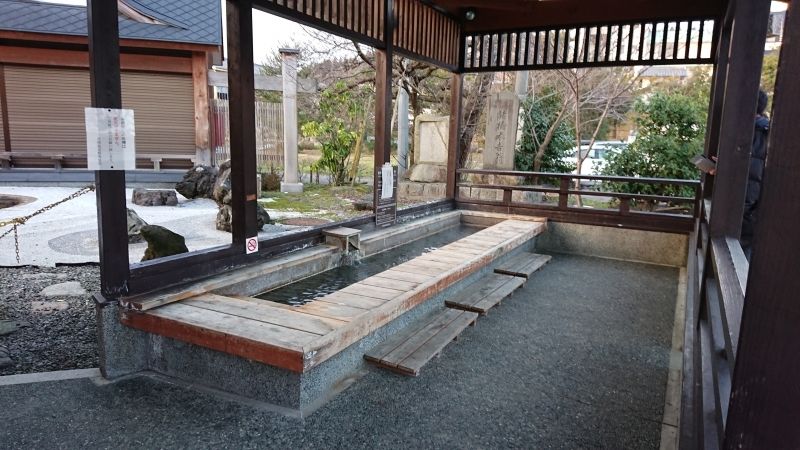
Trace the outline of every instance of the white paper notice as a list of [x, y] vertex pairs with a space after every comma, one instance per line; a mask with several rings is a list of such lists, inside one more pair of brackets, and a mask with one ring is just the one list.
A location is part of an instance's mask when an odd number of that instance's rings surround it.
[[381, 199], [388, 199], [393, 197], [393, 186], [394, 182], [393, 177], [393, 169], [390, 163], [386, 162], [382, 167], [382, 192]]
[[87, 107], [85, 111], [85, 121], [87, 141], [87, 166], [89, 170], [135, 170], [135, 138], [134, 111], [130, 109], [97, 108]]

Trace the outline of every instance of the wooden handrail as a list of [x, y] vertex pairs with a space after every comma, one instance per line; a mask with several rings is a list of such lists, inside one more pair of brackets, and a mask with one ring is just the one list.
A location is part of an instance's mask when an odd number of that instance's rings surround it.
[[611, 176], [603, 175], [583, 175], [560, 173], [499, 170], [475, 169], [459, 169], [456, 173], [463, 174], [477, 174], [492, 175], [515, 176], [549, 178], [562, 178], [586, 180], [591, 180], [628, 183], [663, 184], [697, 187], [700, 186], [700, 181], [696, 180], [658, 178], [632, 177]]

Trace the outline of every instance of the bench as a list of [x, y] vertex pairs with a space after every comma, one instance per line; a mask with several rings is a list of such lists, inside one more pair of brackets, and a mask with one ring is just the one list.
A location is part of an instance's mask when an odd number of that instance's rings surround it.
[[486, 315], [491, 308], [497, 305], [504, 299], [510, 296], [513, 292], [524, 284], [525, 280], [524, 278], [494, 273], [485, 277], [466, 287], [452, 298], [444, 302], [446, 306], [463, 310], [476, 312], [482, 315]]
[[[51, 161], [52, 165], [55, 170], [63, 170], [65, 160], [86, 160], [86, 154], [76, 153], [58, 153], [36, 152], [15, 152], [0, 152], [0, 167], [5, 168], [10, 168], [13, 164], [14, 160], [29, 159]], [[195, 155], [179, 154], [165, 154], [143, 153], [136, 153], [137, 160], [150, 160], [154, 171], [161, 171], [161, 164], [163, 160], [169, 160], [190, 161], [193, 167], [197, 159]]]

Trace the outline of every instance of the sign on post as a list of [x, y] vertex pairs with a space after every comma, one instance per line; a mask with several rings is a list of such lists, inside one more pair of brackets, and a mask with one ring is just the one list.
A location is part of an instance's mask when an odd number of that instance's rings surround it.
[[250, 254], [255, 253], [258, 251], [258, 238], [257, 236], [255, 237], [247, 238], [246, 241], [246, 254]]
[[85, 122], [87, 141], [87, 166], [89, 170], [136, 170], [135, 138], [134, 111], [130, 109], [98, 108], [87, 107], [85, 111]]
[[376, 214], [376, 225], [380, 227], [387, 227], [396, 223], [397, 217], [397, 166], [392, 167], [390, 163], [386, 163], [378, 173], [378, 186]]

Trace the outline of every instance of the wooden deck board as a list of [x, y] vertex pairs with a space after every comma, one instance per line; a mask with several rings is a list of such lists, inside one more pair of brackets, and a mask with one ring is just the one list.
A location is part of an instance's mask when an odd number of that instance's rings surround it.
[[363, 284], [359, 282], [360, 283], [355, 283], [340, 290], [337, 292], [350, 293], [386, 300], [390, 300], [402, 295], [405, 291], [384, 287], [378, 287], [376, 286]]
[[368, 297], [357, 294], [350, 293], [334, 292], [334, 293], [322, 296], [313, 300], [314, 301], [319, 301], [368, 310], [379, 306], [386, 302], [385, 300]]
[[176, 303], [150, 311], [149, 315], [178, 321], [230, 335], [235, 335], [258, 342], [267, 342], [293, 349], [301, 349], [305, 345], [314, 340], [319, 335], [294, 329], [244, 318], [237, 316], [179, 303]]
[[448, 307], [471, 311], [486, 315], [490, 309], [507, 297], [524, 284], [525, 279], [506, 275], [496, 274], [490, 274], [465, 288], [453, 298], [445, 301], [445, 303]]
[[551, 255], [544, 255], [529, 253], [523, 253], [502, 264], [495, 269], [495, 273], [519, 277], [527, 279], [552, 259]]
[[407, 281], [382, 277], [376, 275], [361, 281], [361, 284], [380, 287], [390, 287], [404, 291], [409, 291], [415, 289], [421, 282], [417, 282]]
[[303, 331], [320, 335], [328, 333], [345, 324], [346, 322], [339, 320], [307, 315], [294, 310], [287, 310], [263, 303], [255, 304], [240, 299], [209, 294], [205, 294], [183, 301], [182, 304], [193, 306], [223, 313]]
[[316, 301], [306, 304], [298, 306], [285, 304], [272, 301], [268, 299], [258, 299], [250, 297], [237, 296], [241, 299], [259, 302], [267, 302], [274, 307], [320, 317], [338, 320], [348, 322], [354, 318], [364, 313], [368, 310], [345, 305], [341, 305], [337, 303], [317, 302]]

